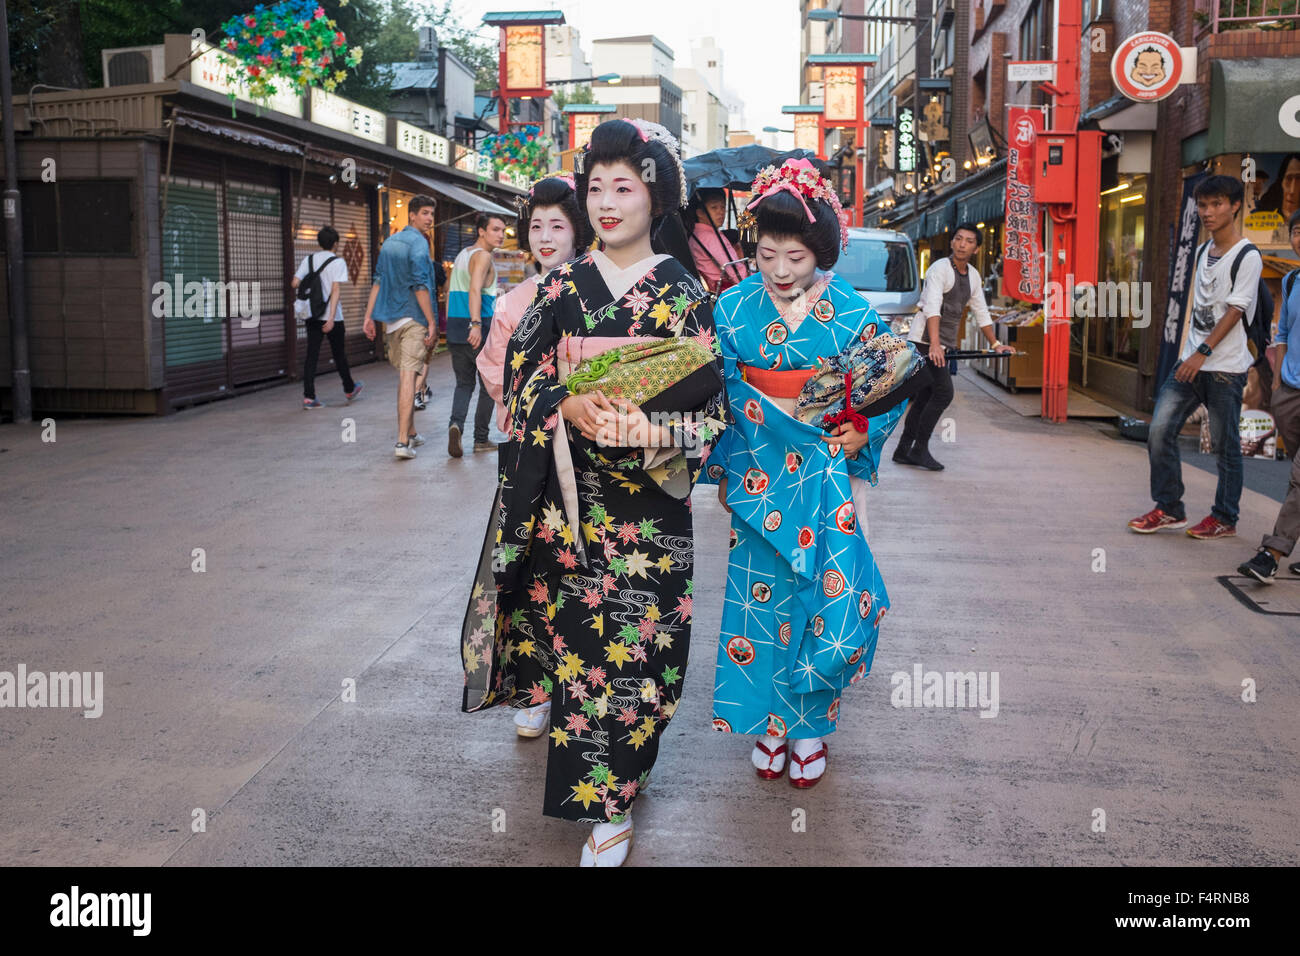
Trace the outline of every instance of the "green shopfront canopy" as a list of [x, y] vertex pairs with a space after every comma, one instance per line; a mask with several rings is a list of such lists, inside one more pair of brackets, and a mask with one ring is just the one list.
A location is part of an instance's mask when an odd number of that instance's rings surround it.
[[1207, 148], [1208, 156], [1235, 153], [1295, 152], [1300, 144], [1300, 99], [1300, 58], [1257, 58], [1211, 61], [1210, 118]]

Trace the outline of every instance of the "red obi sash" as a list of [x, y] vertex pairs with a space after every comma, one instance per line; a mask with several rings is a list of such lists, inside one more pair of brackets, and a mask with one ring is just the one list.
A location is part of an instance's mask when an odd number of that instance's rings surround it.
[[816, 373], [817, 369], [799, 370], [773, 370], [750, 366], [740, 363], [742, 378], [749, 384], [769, 397], [785, 399], [797, 399], [805, 383]]

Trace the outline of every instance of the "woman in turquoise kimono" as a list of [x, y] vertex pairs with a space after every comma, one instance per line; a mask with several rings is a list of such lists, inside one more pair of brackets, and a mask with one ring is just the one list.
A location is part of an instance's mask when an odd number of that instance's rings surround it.
[[889, 329], [859, 292], [829, 271], [847, 238], [844, 217], [831, 185], [808, 160], [794, 160], [759, 174], [745, 224], [757, 235], [757, 273], [727, 291], [718, 300], [715, 315], [733, 421], [706, 463], [706, 476], [719, 484], [719, 497], [731, 516], [731, 551], [715, 682], [714, 727], [720, 731], [757, 735], [752, 759], [760, 778], [776, 779], [788, 768], [793, 786], [812, 787], [826, 771], [828, 750], [824, 738], [836, 729], [843, 689], [868, 673], [888, 598], [865, 535], [867, 485], [876, 485], [880, 448], [905, 410], [906, 402], [869, 421], [866, 433], [847, 423], [828, 432], [792, 417], [796, 396], [820, 361], [841, 352], [858, 337]]

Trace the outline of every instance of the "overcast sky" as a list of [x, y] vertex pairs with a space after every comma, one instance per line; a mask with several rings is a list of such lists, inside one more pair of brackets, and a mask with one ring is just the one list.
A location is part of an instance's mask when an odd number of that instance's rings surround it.
[[[692, 40], [712, 35], [723, 50], [724, 84], [744, 102], [746, 121], [751, 132], [761, 136], [762, 126], [790, 129], [792, 117], [781, 114], [780, 106], [798, 103], [799, 13], [797, 0], [752, 0], [746, 3], [712, 0], [494, 0], [455, 0], [452, 8], [466, 26], [480, 25], [485, 12], [556, 9], [565, 13], [566, 23], [579, 29], [581, 45], [589, 60], [592, 40], [609, 37], [654, 34], [674, 51], [676, 66], [689, 66]], [[792, 146], [792, 136], [781, 135], [776, 144], [784, 149]], [[485, 31], [479, 35], [488, 40], [495, 31]]]

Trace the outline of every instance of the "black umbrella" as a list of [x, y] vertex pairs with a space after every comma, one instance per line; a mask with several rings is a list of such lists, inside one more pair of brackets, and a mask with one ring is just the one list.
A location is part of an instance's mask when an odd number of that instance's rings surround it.
[[693, 195], [695, 191], [701, 188], [746, 189], [763, 168], [770, 165], [779, 166], [787, 160], [803, 158], [816, 161], [817, 157], [811, 151], [803, 149], [780, 151], [756, 144], [714, 150], [685, 160], [683, 164], [687, 182], [688, 194]]

